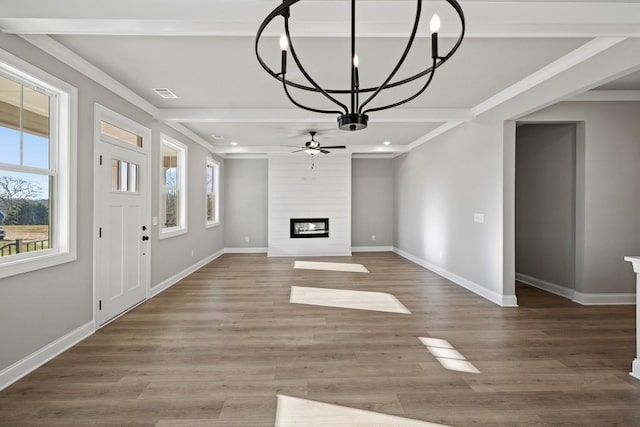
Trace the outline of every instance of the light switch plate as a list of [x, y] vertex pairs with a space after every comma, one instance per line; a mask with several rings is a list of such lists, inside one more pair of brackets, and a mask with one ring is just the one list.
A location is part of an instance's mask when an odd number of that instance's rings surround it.
[[484, 223], [484, 214], [480, 213], [474, 213], [474, 222], [477, 223]]

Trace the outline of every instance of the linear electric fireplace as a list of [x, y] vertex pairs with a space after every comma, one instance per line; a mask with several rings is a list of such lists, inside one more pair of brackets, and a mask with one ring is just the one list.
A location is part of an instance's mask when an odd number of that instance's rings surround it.
[[316, 238], [329, 237], [329, 218], [290, 218], [290, 238]]

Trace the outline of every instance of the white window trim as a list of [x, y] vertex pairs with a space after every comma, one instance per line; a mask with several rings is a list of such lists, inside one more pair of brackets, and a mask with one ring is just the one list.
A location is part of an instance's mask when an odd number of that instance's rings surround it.
[[47, 92], [55, 95], [56, 103], [52, 105], [52, 117], [57, 117], [52, 121], [51, 132], [51, 159], [56, 173], [53, 178], [56, 194], [52, 206], [55, 221], [52, 238], [55, 248], [12, 256], [7, 259], [0, 259], [0, 278], [9, 277], [77, 260], [77, 191], [76, 184], [78, 107], [77, 103], [78, 97], [76, 88], [33, 65], [5, 51], [0, 48], [0, 72], [8, 77], [22, 82], [29, 86], [36, 86]]
[[[208, 228], [216, 227], [220, 225], [220, 167], [220, 163], [212, 158], [207, 156], [206, 163], [206, 167], [212, 166], [214, 171], [214, 195], [216, 199], [216, 204], [215, 202], [216, 210], [214, 217], [218, 220], [214, 221], [209, 221], [207, 216], [208, 206], [208, 194], [209, 196], [208, 188], [205, 188], [205, 227]], [[206, 174], [205, 179], [206, 181]]]
[[187, 202], [188, 198], [187, 189], [187, 172], [188, 146], [173, 138], [161, 133], [160, 135], [159, 172], [160, 183], [159, 188], [159, 199], [158, 209], [160, 221], [163, 221], [162, 214], [161, 202], [164, 191], [164, 179], [161, 175], [163, 163], [162, 149], [163, 145], [167, 145], [178, 151], [178, 185], [181, 196], [179, 205], [180, 211], [179, 220], [180, 224], [177, 227], [165, 228], [163, 230], [162, 223], [159, 224], [159, 239], [164, 239], [177, 236], [188, 233], [187, 219], [188, 215], [187, 210]]

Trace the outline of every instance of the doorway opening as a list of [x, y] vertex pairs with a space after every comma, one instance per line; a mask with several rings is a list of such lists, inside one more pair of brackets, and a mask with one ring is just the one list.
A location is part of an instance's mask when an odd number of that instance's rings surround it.
[[579, 213], [576, 209], [578, 190], [581, 185], [578, 176], [581, 168], [577, 156], [577, 135], [579, 131], [577, 123], [522, 123], [516, 129], [515, 194], [515, 265], [516, 293], [527, 289], [522, 286], [532, 286], [573, 300], [576, 289], [576, 239], [581, 238], [578, 234]]

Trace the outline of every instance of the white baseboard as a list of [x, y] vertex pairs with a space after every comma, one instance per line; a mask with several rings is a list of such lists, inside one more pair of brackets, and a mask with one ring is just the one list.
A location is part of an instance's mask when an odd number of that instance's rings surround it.
[[307, 253], [291, 253], [273, 252], [269, 252], [266, 254], [270, 257], [333, 257], [352, 256], [351, 250], [348, 252], [329, 252]]
[[516, 280], [548, 292], [573, 300], [575, 292], [574, 290], [560, 285], [530, 276], [516, 272], [515, 275]]
[[460, 286], [465, 288], [490, 301], [502, 307], [517, 307], [517, 300], [516, 296], [504, 296], [488, 289], [478, 284], [456, 274], [448, 271], [427, 261], [419, 258], [394, 246], [393, 251], [404, 258], [417, 264], [451, 281]]
[[572, 300], [572, 301], [582, 305], [632, 305], [636, 303], [636, 294], [612, 293], [605, 294], [583, 293], [537, 278], [519, 273], [515, 273], [515, 279], [543, 290]]
[[640, 380], [640, 359], [637, 358], [633, 361], [632, 366], [632, 372], [630, 372], [630, 375]]
[[609, 293], [604, 294], [598, 293], [599, 294], [589, 293], [583, 293], [575, 291], [573, 299], [574, 302], [584, 305], [632, 305], [636, 304], [636, 294], [616, 293], [615, 294]]
[[352, 247], [352, 252], [393, 252], [393, 247], [391, 246], [362, 246], [358, 247]]
[[192, 273], [214, 260], [223, 255], [225, 249], [221, 249], [213, 254], [199, 261], [178, 273], [161, 282], [155, 286], [151, 288], [149, 298], [152, 298], [175, 284]]
[[267, 253], [268, 249], [267, 248], [257, 247], [252, 248], [246, 247], [248, 248], [224, 248], [224, 253], [238, 254], [245, 253]]
[[76, 344], [94, 333], [94, 322], [92, 320], [41, 348], [40, 349], [1, 371], [0, 372], [0, 391], [17, 381], [44, 364]]

